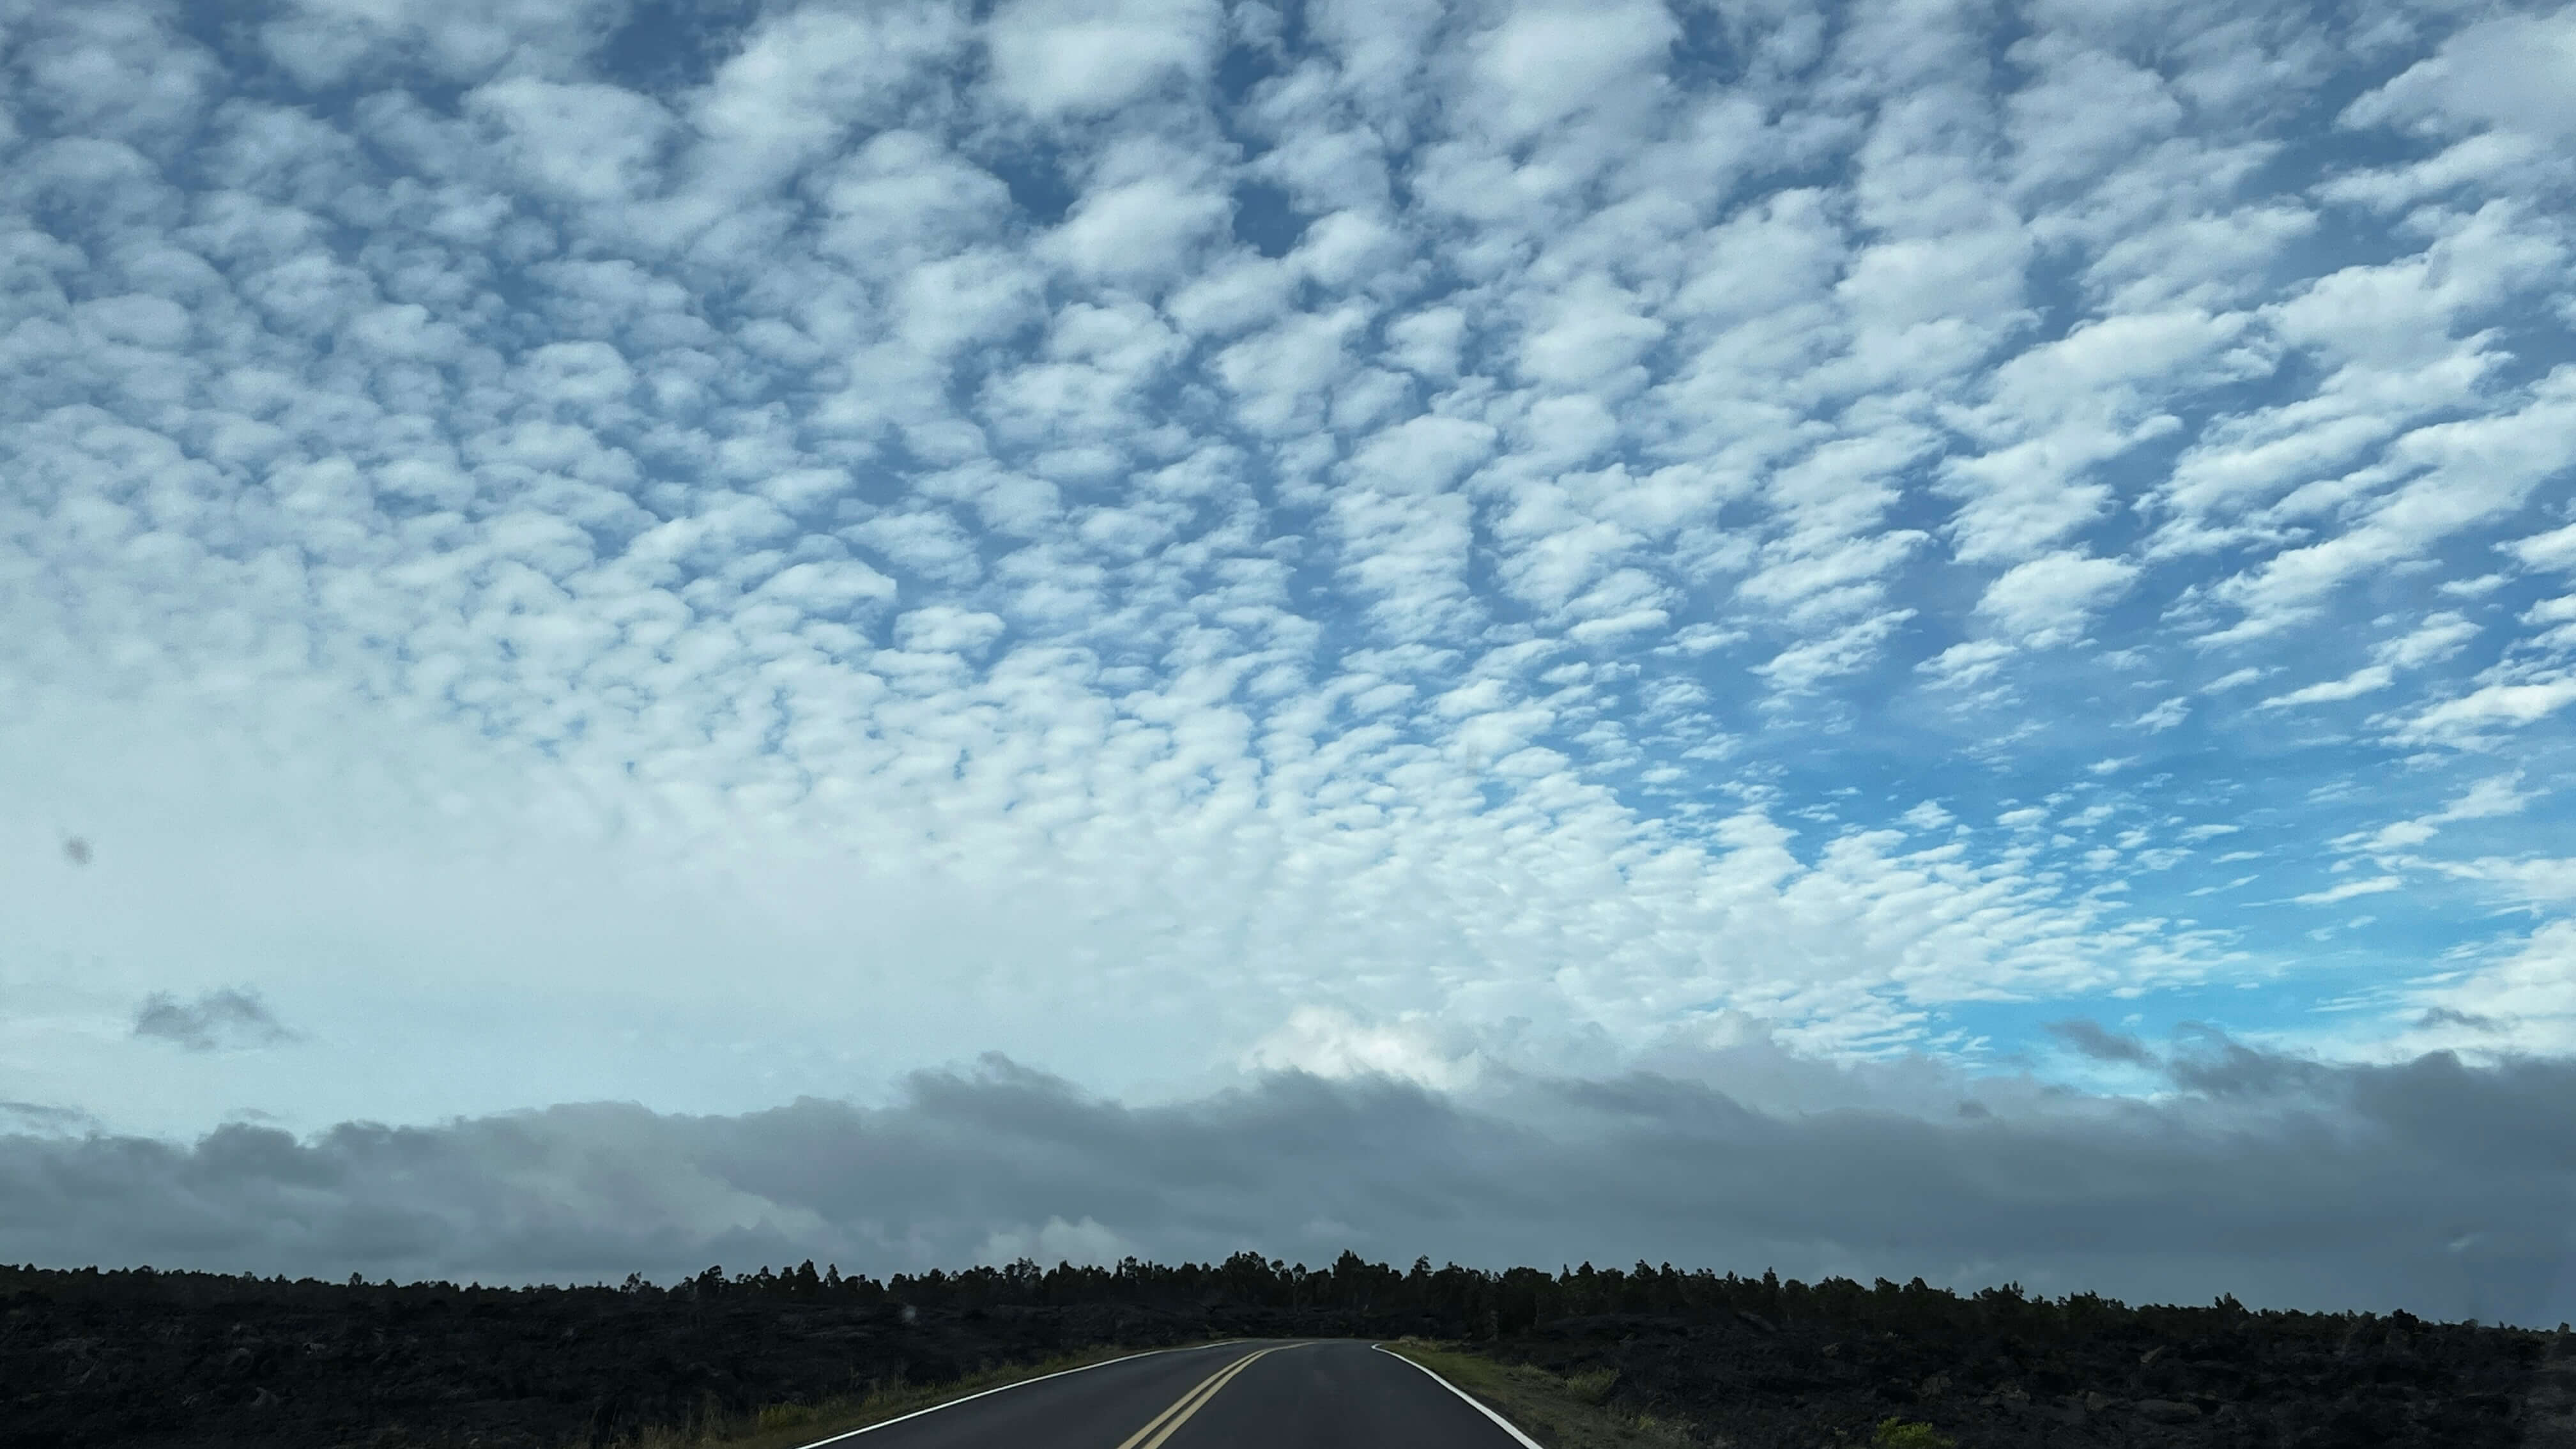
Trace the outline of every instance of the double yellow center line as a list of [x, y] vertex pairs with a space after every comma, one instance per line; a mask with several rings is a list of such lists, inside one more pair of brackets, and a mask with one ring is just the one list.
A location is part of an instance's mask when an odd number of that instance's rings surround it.
[[1166, 1440], [1245, 1368], [1260, 1358], [1285, 1348], [1301, 1346], [1291, 1344], [1264, 1348], [1239, 1358], [1206, 1378], [1125, 1441], [1118, 1449], [1160, 1449]]

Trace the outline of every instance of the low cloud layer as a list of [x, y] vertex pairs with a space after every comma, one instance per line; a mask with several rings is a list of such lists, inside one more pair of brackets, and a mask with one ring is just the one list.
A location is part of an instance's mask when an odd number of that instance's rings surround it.
[[405, 1277], [585, 1280], [814, 1259], [876, 1273], [1018, 1256], [1205, 1258], [1244, 1248], [1317, 1263], [1342, 1250], [1483, 1264], [1658, 1261], [1795, 1275], [1914, 1276], [1968, 1286], [2013, 1279], [2043, 1293], [2097, 1289], [2135, 1300], [2202, 1301], [2227, 1291], [2255, 1304], [2374, 1307], [2537, 1323], [2576, 1315], [2567, 1226], [2576, 1196], [2576, 1065], [2549, 1061], [2471, 1067], [2440, 1053], [2390, 1067], [2325, 1067], [2206, 1036], [2156, 1060], [2174, 1088], [2148, 1100], [2093, 1097], [2025, 1080], [1913, 1079], [1914, 1112], [1869, 1106], [1766, 1110], [1680, 1074], [1510, 1081], [1452, 1095], [1380, 1077], [1333, 1082], [1292, 1072], [1172, 1105], [1122, 1106], [996, 1057], [971, 1070], [919, 1073], [881, 1110], [813, 1099], [743, 1116], [664, 1116], [630, 1104], [583, 1104], [406, 1129], [351, 1123], [302, 1139], [262, 1125], [228, 1125], [189, 1144], [100, 1134], [0, 1136], [0, 1259]]

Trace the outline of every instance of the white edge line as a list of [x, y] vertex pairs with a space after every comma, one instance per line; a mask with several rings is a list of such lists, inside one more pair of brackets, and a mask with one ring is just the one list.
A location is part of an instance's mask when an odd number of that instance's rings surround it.
[[[803, 1445], [799, 1449], [816, 1449], [879, 1430], [919, 1417], [958, 1406], [980, 1398], [1056, 1378], [1154, 1355], [1198, 1351], [1240, 1341], [1224, 1340], [1215, 1342], [1178, 1348], [1147, 1350], [1005, 1384], [939, 1403], [873, 1424], [854, 1429]], [[1534, 1443], [1529, 1449], [1540, 1449]]]
[[1462, 1390], [1428, 1367], [1380, 1344], [1374, 1344], [1375, 1349], [1419, 1370], [1480, 1412], [1526, 1449], [1544, 1449], [1540, 1445], [1490, 1406]]

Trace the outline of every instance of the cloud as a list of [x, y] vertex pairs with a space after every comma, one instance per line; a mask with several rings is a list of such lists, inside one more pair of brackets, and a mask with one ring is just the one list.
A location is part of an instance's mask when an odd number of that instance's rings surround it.
[[2482, 418], [2428, 424], [2394, 440], [2385, 462], [2341, 480], [2344, 488], [2361, 493], [2385, 490], [2351, 528], [2321, 542], [2290, 549], [2227, 581], [2221, 592], [2249, 616], [2238, 631], [2268, 632], [2313, 609], [2345, 582], [2367, 571], [2404, 563], [2460, 530], [2510, 515], [2542, 480], [2563, 470], [2567, 446], [2576, 436], [2576, 368], [2561, 368], [2539, 380], [2514, 409]]
[[228, 987], [202, 994], [187, 1003], [168, 993], [153, 993], [135, 1010], [131, 1030], [135, 1037], [165, 1041], [193, 1052], [257, 1048], [294, 1041], [296, 1036], [279, 1023], [255, 992]]
[[[2360, 970], [2402, 995], [2419, 974], [2508, 957], [2554, 924], [2570, 638], [2564, 486], [2576, 416], [2556, 66], [2565, 17], [2448, 15], [2343, 32], [2259, 0], [2222, 44], [2144, 50], [2132, 25], [2083, 10], [1863, 5], [1837, 21], [1756, 5], [1707, 33], [1658, 7], [1323, 5], [1296, 21], [1182, 0], [700, 7], [294, 0], [209, 28], [124, 0], [12, 20], [0, 169], [0, 598], [1, 846], [46, 863], [71, 827], [112, 845], [12, 918], [28, 1003], [0, 1025], [0, 1098], [72, 1103], [119, 1130], [196, 1131], [245, 1106], [297, 1121], [431, 1121], [604, 1093], [691, 1113], [848, 1090], [848, 1061], [915, 1067], [1002, 1047], [1111, 1093], [1269, 1062], [1324, 1071], [1610, 1073], [1711, 1020], [1757, 1014], [1821, 1057], [2017, 1052], [2081, 1002], [2290, 981], [2226, 998], [2265, 1039], [2415, 1027], [2346, 1010], [2299, 935], [2192, 832], [2241, 825], [2272, 879], [2335, 883], [2339, 864], [2431, 884]], [[175, 959], [333, 1025], [292, 1052], [172, 1051], [129, 1019]], [[1126, 1229], [1071, 1208], [987, 1225], [986, 1237]], [[2454, 823], [2442, 809], [2499, 776], [2528, 804]]]
[[1090, 1217], [1071, 1224], [1059, 1217], [1050, 1217], [1042, 1224], [1031, 1227], [995, 1229], [974, 1256], [975, 1262], [1000, 1266], [1024, 1260], [1048, 1264], [1071, 1263], [1078, 1265], [1111, 1267], [1128, 1258], [1140, 1256], [1135, 1246]]
[[2359, 126], [2414, 119], [2440, 125], [2483, 122], [2556, 138], [2576, 137], [2576, 106], [2567, 101], [2571, 85], [2576, 85], [2576, 19], [2563, 12], [2551, 15], [2498, 17], [2474, 23], [2445, 39], [2434, 56], [2415, 63], [2396, 77], [2352, 104], [2346, 120]]
[[2494, 818], [2519, 813], [2535, 796], [2519, 789], [2520, 779], [2514, 776], [2496, 776], [2478, 781], [2467, 791], [2432, 818], [2443, 822]]
[[2389, 689], [2396, 681], [2399, 670], [2416, 669], [2449, 659], [2479, 634], [2479, 627], [2456, 612], [2444, 611], [2430, 616], [2407, 634], [2383, 641], [2371, 651], [2376, 662], [2362, 667], [2339, 679], [2326, 681], [2265, 699], [2258, 708], [2268, 710], [2344, 701]]
[[[1319, 1262], [1348, 1247], [1397, 1260], [1421, 1252], [1482, 1264], [1643, 1258], [1812, 1277], [1840, 1271], [2194, 1302], [2228, 1291], [2255, 1305], [2359, 1306], [2538, 1323], [2563, 1317], [2568, 1068], [2526, 1061], [2474, 1068], [2443, 1054], [2380, 1067], [2326, 1067], [2207, 1036], [2188, 1043], [2166, 1099], [2124, 1105], [1932, 1074], [1887, 1080], [1939, 1097], [1938, 1111], [1862, 1105], [1789, 1115], [1755, 1108], [1704, 1082], [1669, 1074], [1519, 1081], [1504, 1095], [1450, 1095], [1376, 1076], [1335, 1083], [1290, 1073], [1220, 1094], [1145, 1106], [1104, 1100], [996, 1058], [971, 1071], [917, 1074], [881, 1109], [817, 1100], [742, 1115], [685, 1116], [601, 1103], [404, 1129], [349, 1123], [301, 1138], [268, 1126], [227, 1125], [185, 1145], [130, 1137], [0, 1137], [0, 1178], [13, 1205], [0, 1255], [43, 1263], [130, 1262], [334, 1275], [587, 1279], [805, 1259], [881, 1274], [1008, 1253], [1208, 1259], [1238, 1249]], [[2445, 1247], [2473, 1229], [2481, 1246], [2465, 1256]], [[1988, 1108], [1970, 1117], [1950, 1110], [1964, 1096]]]
[[368, 72], [409, 64], [454, 82], [485, 75], [514, 59], [550, 70], [569, 69], [609, 33], [625, 7], [616, 3], [541, 4], [539, 0], [468, 0], [455, 4], [377, 4], [359, 0], [291, 0], [271, 9], [256, 31], [266, 53], [305, 86], [328, 89]]
[[2158, 1065], [2160, 1061], [2137, 1037], [2111, 1032], [2092, 1020], [2079, 1018], [2049, 1023], [2047, 1030], [2075, 1051], [2092, 1060], [2150, 1067]]
[[2490, 882], [2502, 887], [2507, 895], [2523, 903], [2557, 907], [2576, 900], [2576, 857], [2505, 859], [2488, 857], [2470, 861], [2444, 863], [2442, 870], [2453, 876]]
[[1635, 5], [1607, 8], [1542, 4], [1514, 8], [1498, 26], [1472, 42], [1477, 77], [1499, 108], [1502, 132], [1515, 140], [1605, 101], [1623, 100], [1661, 67], [1656, 63], [1680, 35], [1673, 17], [1660, 6]]
[[2436, 837], [2446, 825], [2458, 822], [2494, 819], [2519, 814], [2537, 795], [2519, 790], [2519, 776], [2494, 776], [2475, 782], [2466, 792], [2440, 809], [2390, 824], [2366, 836], [2347, 837], [2359, 849], [2382, 852], [2411, 850]]
[[2389, 688], [2394, 682], [2394, 671], [2385, 665], [2370, 665], [2340, 679], [2327, 681], [2264, 699], [2259, 707], [2265, 709], [2280, 709], [2320, 703], [2340, 702]]
[[1917, 665], [1917, 670], [1927, 676], [1933, 687], [1956, 690], [1972, 688], [1995, 675], [2017, 652], [2013, 646], [1996, 640], [1986, 639], [1968, 641], [1951, 646], [1938, 655]]
[[2397, 736], [2403, 740], [2460, 744], [2475, 742], [2495, 729], [2524, 726], [2545, 718], [2576, 700], [2576, 676], [2552, 675], [2524, 680], [2490, 683], [2468, 693], [2433, 705], [2405, 723]]
[[2093, 557], [2071, 551], [2060, 551], [2016, 565], [1990, 584], [1976, 609], [2034, 648], [2068, 643], [2080, 636], [2089, 617], [2128, 589], [2138, 573], [2137, 566], [2118, 560]]
[[2506, 542], [2501, 546], [2527, 567], [2561, 571], [2576, 570], [2576, 524]]
[[1374, 1074], [1439, 1090], [1473, 1083], [1479, 1066], [1471, 1054], [1443, 1048], [1425, 1022], [1383, 1024], [1361, 1023], [1344, 1010], [1310, 1006], [1294, 1010], [1285, 1024], [1253, 1046], [1243, 1062], [1248, 1069], [1266, 1072], [1302, 1072], [1333, 1080]]
[[2131, 722], [2132, 727], [2146, 729], [2155, 734], [2180, 726], [2190, 715], [2190, 703], [2183, 696], [2175, 696], [2160, 703]]
[[2403, 888], [2404, 882], [2400, 876], [2382, 875], [2365, 879], [2344, 882], [2331, 887], [2293, 897], [2295, 903], [2309, 905], [2328, 905], [2364, 896], [2392, 892]]
[[465, 103], [470, 112], [490, 122], [506, 136], [501, 146], [510, 163], [540, 190], [576, 202], [605, 202], [630, 196], [653, 183], [657, 160], [673, 125], [672, 117], [651, 100], [619, 87], [592, 83], [559, 85], [523, 76], [493, 82], [468, 94]]
[[1014, 103], [1044, 117], [1093, 114], [1128, 104], [1168, 81], [1200, 79], [1211, 63], [1224, 27], [1222, 11], [1202, 0], [1018, 0], [995, 10], [986, 28], [995, 89]]
[[0, 1102], [0, 1119], [8, 1122], [14, 1134], [26, 1137], [98, 1132], [101, 1125], [96, 1118], [81, 1110], [46, 1104], [22, 1102]]
[[1896, 610], [1872, 616], [1827, 635], [1791, 646], [1754, 671], [1773, 682], [1785, 697], [1810, 692], [1829, 680], [1863, 670], [1876, 658], [1881, 645], [1915, 613], [1911, 610]]
[[[2576, 1050], [2576, 987], [2571, 987], [2570, 967], [2576, 967], [2576, 929], [2563, 917], [2544, 924], [2522, 940], [2490, 952], [2460, 968], [2414, 984], [2399, 998], [2403, 1008], [2448, 1013], [2480, 1023], [2469, 1038], [2440, 1028], [2463, 1025], [2447, 1016], [2422, 1025], [2402, 1039], [2407, 1045], [2563, 1058]], [[2523, 863], [2555, 868], [2562, 886], [2568, 873], [2565, 862], [2506, 863], [2505, 885], [2517, 885], [2511, 867]]]
[[1159, 289], [1159, 285], [1179, 280], [1224, 222], [1228, 208], [1222, 195], [1191, 183], [1187, 177], [1145, 176], [1087, 192], [1049, 242], [1049, 253], [1075, 271], [1086, 276]]

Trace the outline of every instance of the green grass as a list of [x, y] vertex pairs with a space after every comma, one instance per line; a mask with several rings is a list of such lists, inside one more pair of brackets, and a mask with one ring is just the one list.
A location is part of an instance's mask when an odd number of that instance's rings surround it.
[[1563, 1377], [1533, 1366], [1504, 1364], [1452, 1345], [1404, 1338], [1386, 1346], [1424, 1366], [1493, 1407], [1547, 1449], [1683, 1449], [1693, 1443], [1688, 1424], [1620, 1410], [1610, 1404], [1617, 1387], [1617, 1370], [1601, 1369]]
[[1879, 1449], [1956, 1449], [1956, 1440], [1939, 1432], [1929, 1423], [1903, 1421], [1890, 1416], [1876, 1426], [1872, 1442]]
[[752, 1414], [726, 1414], [711, 1404], [685, 1424], [649, 1427], [636, 1443], [639, 1449], [791, 1449], [986, 1390], [1135, 1353], [1133, 1348], [1107, 1346], [1027, 1364], [995, 1366], [948, 1383], [923, 1386], [873, 1386], [863, 1392], [810, 1403], [783, 1403], [764, 1406]]

